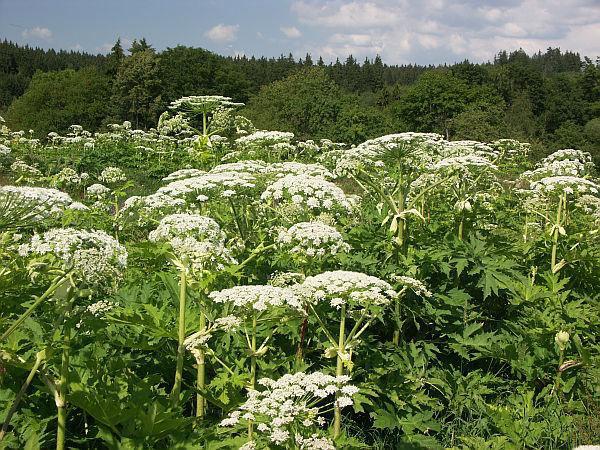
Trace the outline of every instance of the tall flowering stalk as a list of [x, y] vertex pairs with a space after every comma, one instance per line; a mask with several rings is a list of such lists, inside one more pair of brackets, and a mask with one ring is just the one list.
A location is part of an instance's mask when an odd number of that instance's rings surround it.
[[557, 262], [558, 256], [558, 249], [560, 236], [565, 236], [568, 219], [569, 203], [569, 199], [573, 199], [587, 194], [597, 196], [600, 194], [600, 186], [592, 181], [585, 178], [573, 176], [553, 176], [545, 177], [531, 184], [532, 195], [541, 200], [541, 206], [545, 206], [554, 210], [553, 215], [545, 214], [547, 222], [552, 224], [550, 232], [552, 242], [552, 246], [550, 258], [550, 267], [552, 272], [556, 272], [562, 268], [564, 261]]
[[385, 216], [382, 225], [389, 224], [389, 229], [394, 235], [394, 239], [402, 251], [406, 250], [408, 239], [407, 219], [412, 215], [420, 217], [419, 211], [412, 205], [408, 204], [411, 183], [415, 180], [420, 172], [434, 159], [443, 140], [441, 135], [430, 133], [398, 133], [384, 136], [364, 142], [356, 147], [341, 152], [337, 160], [334, 172], [337, 176], [352, 178], [366, 193], [375, 197], [381, 202], [381, 209]]
[[[390, 285], [381, 279], [361, 273], [345, 271], [330, 271], [315, 276], [307, 277], [303, 283], [295, 287], [297, 294], [306, 301], [312, 314], [316, 319], [331, 345], [324, 351], [327, 357], [337, 356], [336, 371], [336, 376], [344, 376], [345, 369], [352, 370], [351, 353], [358, 343], [359, 338], [376, 319], [382, 316], [385, 309], [399, 294]], [[334, 424], [333, 434], [336, 439], [341, 433], [341, 405], [336, 405], [334, 409]], [[328, 325], [330, 321], [326, 320], [325, 315], [339, 318], [337, 337], [331, 331]], [[352, 318], [354, 324], [347, 324], [347, 318]]]
[[49, 271], [59, 276], [53, 280], [50, 289], [31, 306], [2, 337], [6, 338], [43, 300], [49, 299], [51, 295], [59, 303], [62, 319], [62, 353], [58, 381], [49, 384], [54, 395], [57, 413], [56, 450], [64, 450], [66, 441], [67, 409], [69, 390], [69, 373], [72, 331], [71, 318], [74, 300], [81, 289], [90, 288], [100, 291], [114, 287], [114, 282], [119, 279], [127, 263], [127, 252], [115, 239], [101, 231], [86, 231], [64, 228], [59, 228], [34, 236], [29, 243], [20, 246], [20, 255], [33, 258], [31, 268], [47, 267]]
[[230, 111], [245, 104], [232, 102], [232, 98], [216, 95], [207, 95], [203, 96], [188, 96], [177, 99], [171, 103], [170, 109], [177, 111], [181, 114], [184, 119], [189, 117], [190, 119], [200, 117], [201, 119], [201, 128], [197, 131], [186, 122], [186, 127], [199, 133], [194, 144], [197, 149], [201, 151], [206, 148], [212, 148], [211, 137], [221, 131], [218, 126], [212, 126], [217, 112], [225, 110]]
[[[334, 227], [318, 221], [296, 223], [287, 229], [283, 228], [279, 230], [276, 240], [278, 248], [290, 257], [296, 267], [302, 271], [303, 276], [315, 275], [329, 262], [333, 262], [342, 254], [350, 251], [350, 246], [345, 242], [341, 233]], [[300, 367], [303, 360], [304, 342], [308, 329], [308, 310], [307, 315], [301, 324], [300, 337], [296, 354], [296, 366]]]
[[[218, 225], [213, 219], [195, 214], [173, 214], [163, 218], [156, 229], [149, 234], [150, 241], [167, 243], [171, 246], [170, 260], [177, 268], [180, 274], [179, 289], [178, 346], [177, 350], [175, 376], [171, 395], [172, 405], [177, 405], [180, 400], [180, 394], [183, 375], [183, 368], [185, 352], [187, 293], [188, 279], [200, 279], [210, 270], [222, 270], [225, 264], [236, 263], [225, 246], [225, 236]], [[197, 363], [197, 380], [196, 384], [198, 389], [196, 415], [200, 418], [204, 417], [205, 409], [205, 399], [201, 393], [205, 386], [205, 365], [204, 352], [201, 348]], [[199, 322], [199, 331], [205, 330], [206, 326], [205, 309], [201, 306]]]
[[[247, 344], [250, 357], [250, 380], [249, 386], [253, 391], [256, 387], [257, 367], [257, 360], [266, 354], [269, 343], [277, 329], [279, 323], [288, 319], [300, 316], [305, 312], [302, 303], [290, 288], [272, 286], [268, 285], [252, 285], [250, 286], [239, 286], [210, 293], [209, 297], [213, 302], [226, 305], [228, 311], [238, 318], [244, 331], [244, 337]], [[266, 336], [259, 346], [258, 341], [259, 324], [262, 331], [266, 332]], [[250, 423], [247, 434], [252, 437], [253, 429]]]

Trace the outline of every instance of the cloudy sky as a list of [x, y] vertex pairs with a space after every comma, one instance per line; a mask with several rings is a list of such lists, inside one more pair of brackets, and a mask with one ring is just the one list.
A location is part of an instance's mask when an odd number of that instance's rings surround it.
[[490, 61], [499, 50], [523, 48], [530, 53], [550, 46], [572, 50], [594, 58], [600, 55], [600, 0], [321, 0], [16, 0], [0, 0], [0, 38], [37, 46], [80, 50], [105, 53], [119, 36], [126, 45], [134, 38], [144, 36], [157, 50], [180, 44], [203, 47], [221, 54], [232, 55], [237, 54], [277, 56], [291, 52], [298, 58], [309, 52], [315, 58], [320, 54], [327, 62], [351, 54], [360, 59], [380, 54], [386, 63], [438, 63], [459, 61], [467, 58], [472, 61]]

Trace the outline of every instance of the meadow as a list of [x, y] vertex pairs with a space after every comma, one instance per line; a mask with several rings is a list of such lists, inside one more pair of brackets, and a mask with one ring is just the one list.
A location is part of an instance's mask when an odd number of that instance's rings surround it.
[[237, 110], [243, 105], [217, 95], [184, 97], [172, 103], [153, 129], [139, 131], [126, 122], [92, 133], [74, 124], [64, 136], [54, 132], [40, 140], [33, 131], [13, 131], [0, 122], [0, 447], [10, 449], [324, 449], [565, 449], [600, 442], [600, 179], [589, 152], [564, 148], [533, 160], [529, 143], [507, 138], [489, 142], [447, 140], [439, 134], [405, 132], [386, 135], [351, 146], [330, 140], [298, 140], [292, 132], [259, 130]]

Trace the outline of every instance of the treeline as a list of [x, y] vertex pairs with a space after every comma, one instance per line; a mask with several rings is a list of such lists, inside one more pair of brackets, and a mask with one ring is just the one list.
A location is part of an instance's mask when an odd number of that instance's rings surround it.
[[353, 143], [383, 133], [399, 131], [434, 131], [455, 139], [474, 139], [487, 141], [507, 136], [528, 140], [548, 150], [560, 147], [585, 148], [597, 154], [600, 141], [600, 60], [583, 59], [576, 53], [550, 48], [544, 53], [528, 55], [523, 50], [499, 52], [491, 63], [475, 64], [465, 61], [457, 64], [432, 66], [384, 64], [379, 56], [359, 62], [353, 56], [328, 64], [309, 55], [297, 60], [292, 54], [275, 58], [224, 57], [203, 49], [179, 46], [158, 52], [144, 39], [134, 41], [127, 53], [118, 40], [107, 56], [23, 47], [7, 41], [0, 43], [0, 109], [13, 129], [33, 129], [43, 135], [50, 131], [63, 132], [74, 122], [94, 131], [107, 123], [128, 120], [141, 129], [152, 127], [171, 101], [184, 95], [223, 94], [248, 104], [244, 111], [260, 128], [289, 130], [304, 138], [329, 138]]

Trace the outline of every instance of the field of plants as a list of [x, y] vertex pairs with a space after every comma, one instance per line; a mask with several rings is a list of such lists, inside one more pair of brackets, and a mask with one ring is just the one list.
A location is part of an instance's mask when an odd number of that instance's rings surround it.
[[174, 101], [153, 130], [136, 130], [127, 122], [93, 134], [74, 124], [66, 136], [51, 132], [44, 140], [33, 139], [34, 131], [13, 131], [0, 122], [0, 448], [15, 449], [363, 449], [566, 449], [600, 442], [600, 184], [590, 154], [576, 149], [559, 150], [538, 161], [531, 161], [528, 144], [507, 138], [493, 142], [449, 141], [434, 133], [393, 133], [352, 146], [327, 140], [299, 142], [291, 132], [257, 130], [227, 96], [193, 96]]

